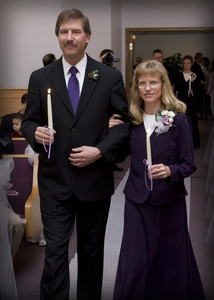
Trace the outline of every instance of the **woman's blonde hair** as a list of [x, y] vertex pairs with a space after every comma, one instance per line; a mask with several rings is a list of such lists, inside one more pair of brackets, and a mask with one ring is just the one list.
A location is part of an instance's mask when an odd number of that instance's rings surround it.
[[132, 122], [136, 125], [140, 124], [143, 120], [144, 108], [144, 102], [139, 94], [137, 83], [138, 85], [138, 79], [140, 76], [149, 74], [154, 75], [158, 75], [162, 83], [161, 102], [162, 106], [166, 109], [171, 109], [177, 112], [185, 113], [186, 109], [186, 105], [184, 103], [177, 99], [172, 89], [171, 83], [170, 83], [167, 72], [164, 66], [159, 62], [154, 60], [150, 60], [139, 64], [136, 68], [134, 72], [132, 83], [132, 94], [130, 107], [130, 111], [133, 117]]

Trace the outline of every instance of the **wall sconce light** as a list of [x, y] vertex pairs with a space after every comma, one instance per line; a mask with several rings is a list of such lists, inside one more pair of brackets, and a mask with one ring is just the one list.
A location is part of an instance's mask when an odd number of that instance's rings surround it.
[[133, 43], [129, 43], [129, 50], [132, 51], [133, 49]]

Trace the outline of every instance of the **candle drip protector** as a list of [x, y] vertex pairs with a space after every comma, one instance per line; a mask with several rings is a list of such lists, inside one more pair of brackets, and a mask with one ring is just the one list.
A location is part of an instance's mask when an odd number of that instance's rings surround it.
[[50, 130], [50, 138], [49, 143], [49, 147], [48, 151], [44, 142], [44, 136], [43, 139], [43, 146], [46, 152], [48, 152], [48, 160], [50, 158], [51, 152], [51, 141], [53, 134], [53, 128], [52, 127], [44, 126], [46, 128], [49, 130]]
[[[144, 159], [143, 162], [145, 165], [145, 183], [148, 190], [152, 191], [153, 189], [153, 182], [151, 168], [151, 164], [147, 161], [149, 160]], [[151, 187], [150, 189], [147, 183], [147, 168], [148, 168], [150, 176], [151, 186]]]

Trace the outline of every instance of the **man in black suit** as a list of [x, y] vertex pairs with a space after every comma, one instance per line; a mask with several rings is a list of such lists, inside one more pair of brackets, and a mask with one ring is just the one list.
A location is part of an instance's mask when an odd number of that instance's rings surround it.
[[[28, 104], [21, 131], [35, 151], [39, 153], [39, 159], [38, 180], [45, 239], [47, 243], [44, 268], [41, 283], [41, 300], [69, 299], [69, 280], [68, 247], [76, 217], [77, 235], [78, 273], [77, 288], [77, 299], [97, 300], [101, 298], [103, 267], [104, 240], [111, 196], [114, 192], [114, 180], [111, 162], [129, 136], [130, 126], [130, 120], [128, 112], [128, 105], [122, 75], [118, 70], [109, 67], [89, 57], [85, 52], [91, 33], [89, 21], [78, 9], [64, 10], [58, 17], [55, 30], [63, 54], [61, 58], [53, 63], [32, 73], [29, 81], [28, 98]], [[76, 66], [80, 93], [79, 103], [75, 114], [71, 104], [67, 87], [70, 75], [70, 66]], [[48, 122], [47, 111], [47, 90], [51, 89], [54, 134], [50, 135], [52, 130], [45, 128]], [[120, 114], [124, 123], [113, 127], [109, 128], [109, 117], [115, 113]], [[45, 150], [50, 151], [50, 157]]]
[[195, 59], [191, 69], [192, 71], [193, 72], [200, 77], [201, 82], [203, 85], [205, 81], [206, 81], [204, 73], [202, 69], [201, 64], [203, 60], [203, 54], [199, 52], [197, 52], [194, 57], [194, 59]]
[[201, 66], [201, 64], [203, 60], [203, 55], [201, 52], [197, 52], [194, 57], [195, 60], [192, 66], [191, 71], [197, 75], [200, 79], [201, 85], [201, 92], [196, 98], [198, 111], [200, 114], [199, 119], [203, 119], [202, 105], [204, 89], [204, 86], [206, 82], [205, 76]]

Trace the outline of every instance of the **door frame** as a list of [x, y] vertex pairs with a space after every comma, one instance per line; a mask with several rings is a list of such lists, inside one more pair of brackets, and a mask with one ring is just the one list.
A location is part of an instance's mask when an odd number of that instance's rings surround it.
[[125, 47], [126, 51], [125, 56], [126, 54], [126, 74], [125, 78], [126, 84], [127, 97], [129, 98], [130, 92], [131, 83], [133, 74], [133, 66], [134, 62], [133, 60], [134, 56], [133, 49], [133, 37], [136, 33], [139, 34], [143, 34], [148, 32], [157, 33], [171, 32], [182, 33], [192, 33], [203, 33], [208, 34], [206, 33], [214, 32], [214, 27], [164, 27], [160, 28], [126, 28], [125, 39], [125, 43], [126, 43]]

